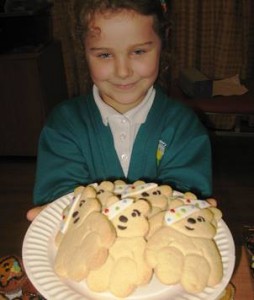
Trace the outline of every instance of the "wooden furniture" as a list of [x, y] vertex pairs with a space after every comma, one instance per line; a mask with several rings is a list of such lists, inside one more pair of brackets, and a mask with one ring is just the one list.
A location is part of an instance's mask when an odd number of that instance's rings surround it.
[[171, 89], [171, 96], [178, 99], [195, 110], [198, 114], [206, 126], [218, 134], [231, 135], [229, 134], [248, 135], [254, 135], [254, 81], [251, 80], [245, 83], [249, 91], [243, 95], [227, 96], [216, 96], [212, 98], [191, 98], [187, 96], [182, 92], [177, 83], [174, 83]]
[[46, 117], [51, 108], [57, 103], [67, 98], [67, 94], [61, 48], [60, 43], [54, 41], [46, 45], [25, 53], [20, 53], [0, 55], [0, 137], [1, 141], [0, 146], [0, 156], [32, 156], [36, 155], [37, 149], [38, 137]]
[[249, 263], [246, 252], [246, 251], [243, 245], [241, 248], [240, 259], [239, 264], [237, 265], [231, 281], [235, 287], [235, 293], [234, 300], [241, 300], [254, 299], [254, 277], [251, 276]]

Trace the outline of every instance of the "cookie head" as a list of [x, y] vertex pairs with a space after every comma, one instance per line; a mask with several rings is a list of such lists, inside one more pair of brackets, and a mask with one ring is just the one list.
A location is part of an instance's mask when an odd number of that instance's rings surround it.
[[217, 222], [215, 222], [215, 216], [212, 209], [206, 208], [201, 209], [196, 207], [192, 205], [185, 205], [187, 206], [182, 206], [169, 210], [165, 215], [165, 221], [168, 226], [170, 226], [179, 232], [180, 232], [186, 236], [199, 238], [212, 239], [216, 235], [217, 229]]
[[87, 217], [90, 213], [94, 212], [98, 212], [101, 210], [101, 206], [99, 202], [96, 198], [96, 192], [93, 187], [88, 186], [82, 189], [78, 189], [74, 192], [74, 196], [70, 205], [66, 207], [63, 211], [62, 220], [60, 231], [64, 235], [66, 231], [81, 225], [82, 223]]
[[170, 186], [166, 185], [163, 185], [159, 186], [155, 186], [152, 188], [148, 190], [144, 191], [140, 194], [140, 198], [146, 199], [151, 205], [152, 209], [149, 215], [149, 218], [158, 213], [167, 209], [168, 205], [169, 198], [172, 196], [172, 189]]
[[122, 237], [131, 237], [144, 236], [148, 232], [149, 226], [147, 216], [150, 210], [150, 206], [148, 202], [144, 200], [139, 200], [135, 202], [133, 199], [128, 198], [120, 200], [113, 204], [109, 207], [104, 210], [104, 214], [108, 216], [115, 228], [117, 233], [117, 236]]
[[142, 193], [150, 190], [157, 186], [157, 184], [155, 183], [145, 183], [144, 181], [138, 180], [140, 181], [137, 181], [132, 184], [116, 184], [115, 186], [114, 193], [120, 196], [118, 197], [122, 199], [127, 198], [140, 198]]
[[140, 195], [143, 197], [149, 197], [147, 196], [154, 197], [159, 197], [163, 196], [167, 198], [171, 196], [172, 196], [173, 191], [171, 187], [167, 185], [159, 185], [161, 186], [156, 186], [151, 189], [147, 191], [145, 191]]
[[114, 193], [113, 193], [115, 185], [112, 182], [108, 181], [102, 181], [96, 188], [96, 197], [100, 202], [103, 207], [106, 206], [106, 205], [108, 198], [114, 195]]

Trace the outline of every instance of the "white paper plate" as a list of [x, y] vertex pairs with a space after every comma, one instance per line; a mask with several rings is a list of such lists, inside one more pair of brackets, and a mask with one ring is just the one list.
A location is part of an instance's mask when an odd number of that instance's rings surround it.
[[[61, 300], [65, 299], [72, 300], [92, 300], [96, 299], [111, 300], [118, 299], [109, 293], [92, 293], [87, 287], [85, 281], [78, 283], [66, 280], [63, 280], [56, 275], [53, 269], [53, 264], [56, 252], [56, 248], [54, 243], [54, 239], [60, 225], [63, 210], [69, 203], [73, 195], [72, 193], [60, 198], [47, 206], [31, 224], [25, 236], [23, 244], [23, 260], [25, 269], [30, 280], [41, 294], [48, 300]], [[214, 300], [221, 294], [231, 278], [234, 267], [235, 259], [235, 249], [233, 239], [229, 229], [222, 219], [219, 223], [218, 231], [215, 239], [221, 254], [223, 263], [224, 273], [222, 281], [214, 288], [207, 288], [201, 293], [193, 295], [185, 292], [180, 285], [168, 286], [161, 284], [154, 276], [151, 282], [147, 286], [138, 288], [133, 294], [125, 299], [138, 300], [167, 300], [171, 299], [178, 300]]]

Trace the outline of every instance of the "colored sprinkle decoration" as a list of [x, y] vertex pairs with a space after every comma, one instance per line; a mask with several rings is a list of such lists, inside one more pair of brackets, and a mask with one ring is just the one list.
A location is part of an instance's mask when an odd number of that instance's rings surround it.
[[13, 264], [12, 269], [11, 267], [11, 272], [16, 273], [22, 272], [21, 271], [21, 270], [18, 262], [16, 260]]
[[192, 199], [181, 198], [182, 201], [187, 205], [193, 205], [200, 209], [209, 207], [211, 206], [208, 202], [204, 200]]
[[135, 185], [117, 185], [115, 189], [114, 188], [114, 193], [121, 195], [121, 198], [127, 198], [129, 197], [138, 195], [144, 192], [154, 188], [158, 186], [156, 183], [145, 183], [147, 184]]
[[171, 209], [165, 213], [165, 221], [167, 225], [170, 225], [188, 216], [201, 209], [206, 208], [211, 206], [207, 201], [194, 199], [187, 199], [181, 198], [181, 199], [185, 204], [185, 205], [172, 209]]
[[111, 220], [112, 219], [122, 211], [126, 209], [128, 207], [133, 203], [133, 199], [126, 198], [121, 200], [120, 200], [108, 207], [104, 209], [103, 213]]

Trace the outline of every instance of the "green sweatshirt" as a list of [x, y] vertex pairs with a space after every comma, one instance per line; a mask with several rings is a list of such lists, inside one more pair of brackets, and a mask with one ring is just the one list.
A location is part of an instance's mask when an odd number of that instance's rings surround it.
[[137, 134], [133, 147], [127, 179], [125, 177], [115, 149], [110, 127], [103, 124], [101, 116], [93, 98], [92, 93], [85, 97], [80, 97], [62, 102], [52, 111], [40, 135], [37, 165], [36, 180], [34, 190], [34, 204], [39, 205], [50, 202], [61, 196], [73, 191], [75, 187], [105, 180], [124, 179], [127, 183], [140, 179], [150, 182], [165, 183], [180, 191], [191, 191], [203, 198], [211, 195], [211, 151], [209, 138], [206, 131], [195, 114], [181, 103], [167, 97], [161, 90], [157, 88], [155, 98], [146, 120], [141, 126]]

